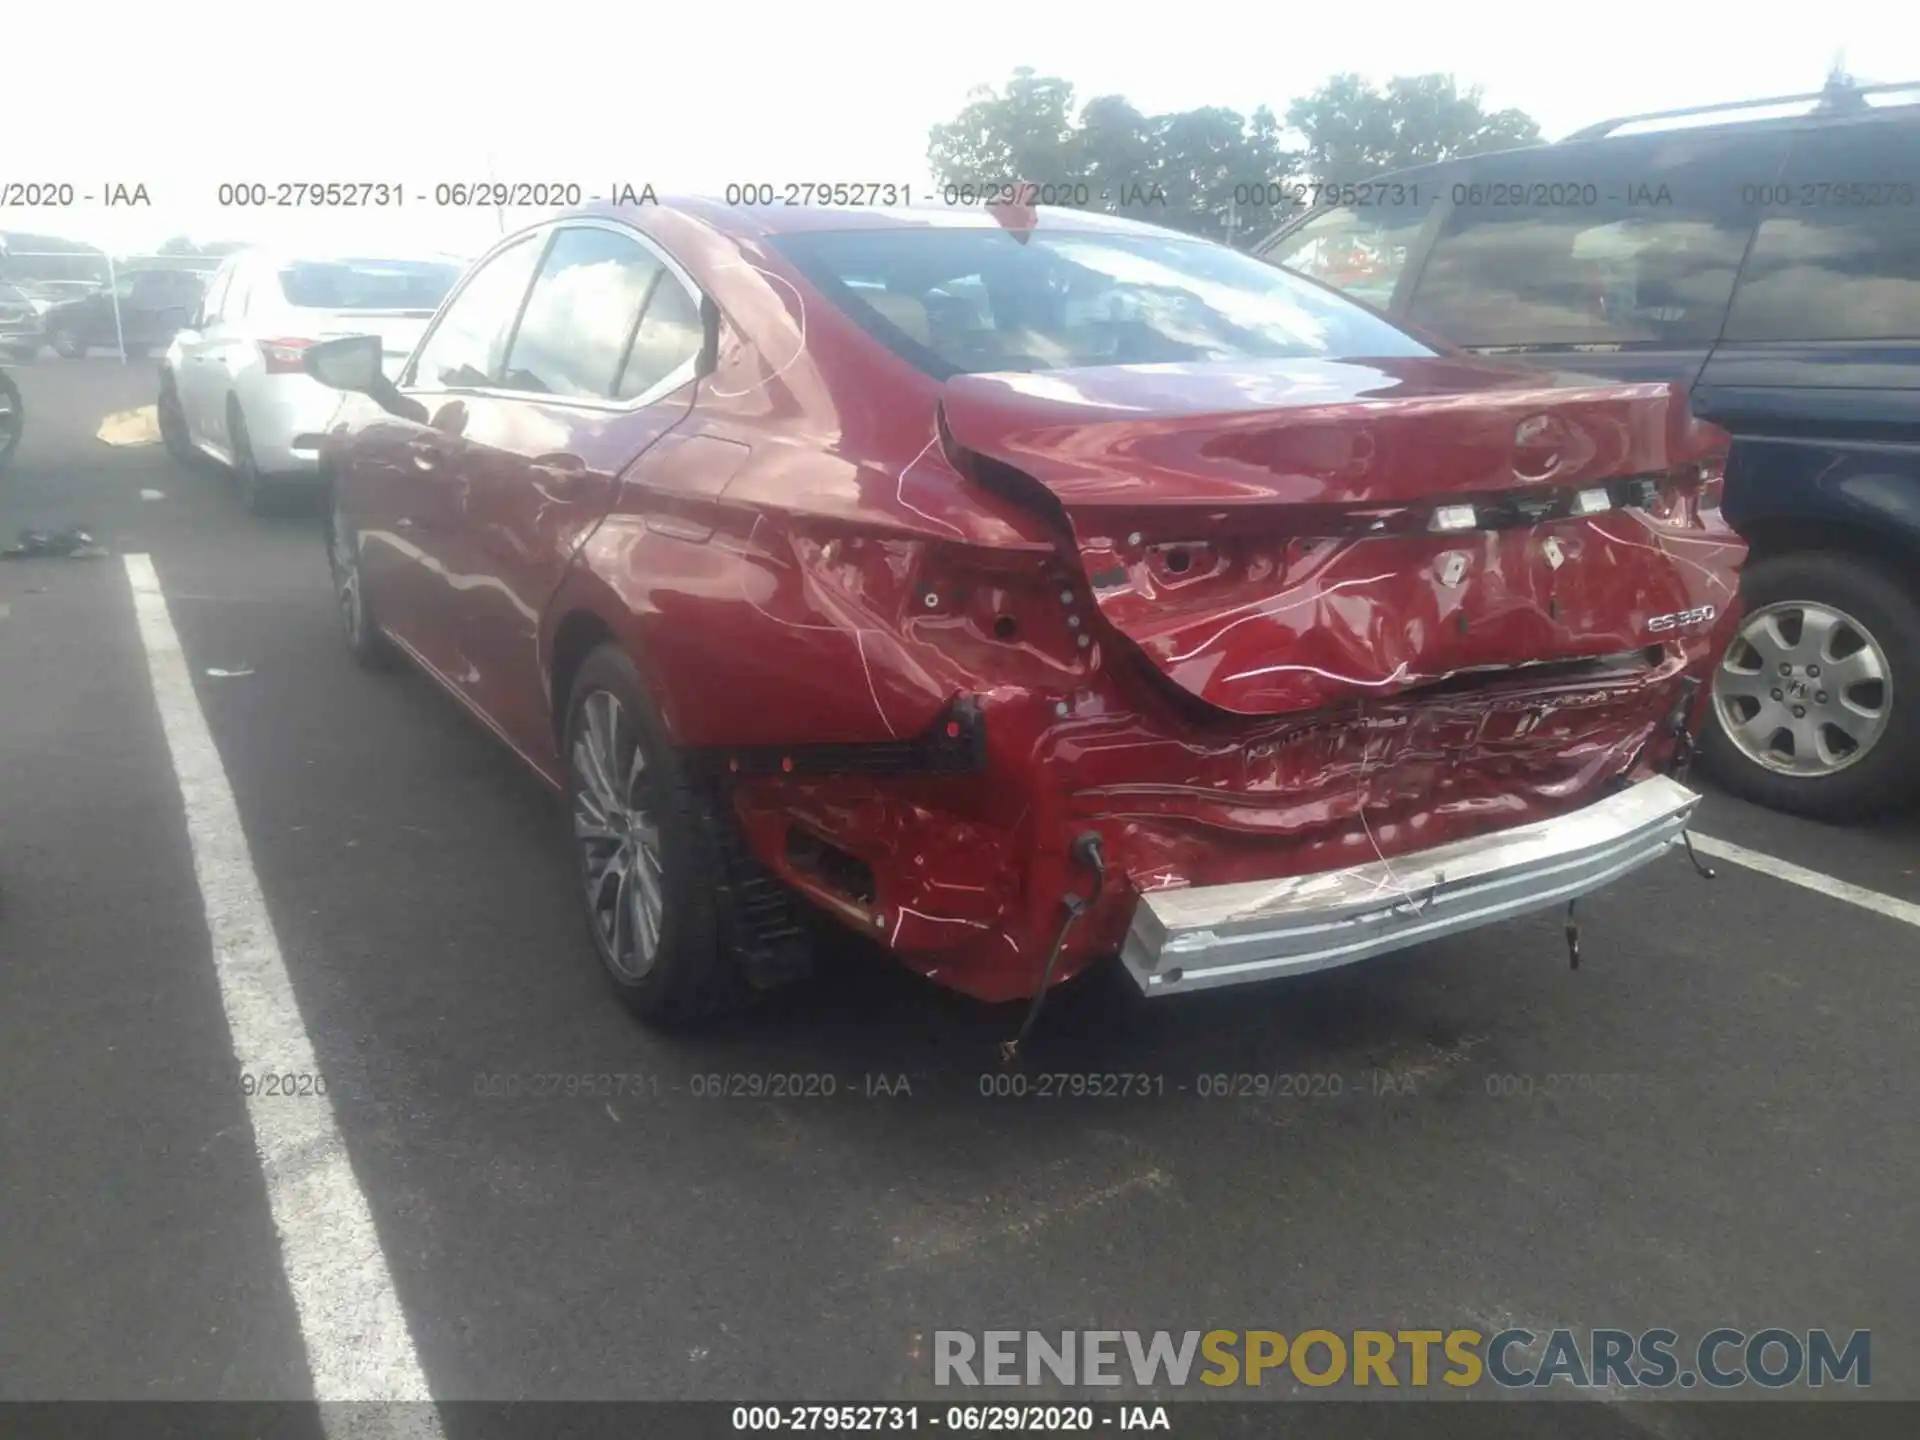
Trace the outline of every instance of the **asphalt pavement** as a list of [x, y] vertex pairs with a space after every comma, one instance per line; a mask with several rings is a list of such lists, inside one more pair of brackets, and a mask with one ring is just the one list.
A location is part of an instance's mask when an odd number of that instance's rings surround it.
[[[997, 1047], [1020, 1015], [951, 997], [851, 946], [795, 995], [704, 1037], [664, 1038], [627, 1017], [599, 976], [573, 901], [556, 805], [499, 745], [420, 676], [363, 673], [339, 643], [315, 517], [248, 518], [222, 475], [95, 438], [108, 415], [153, 400], [154, 364], [99, 358], [21, 368], [28, 433], [0, 492], [0, 533], [81, 522], [110, 554], [0, 565], [0, 1399], [300, 1399], [315, 1393], [310, 1264], [383, 1266], [430, 1394], [447, 1399], [935, 1398], [930, 1338], [937, 1329], [1674, 1328], [1872, 1330], [1874, 1395], [1920, 1400], [1919, 934], [1911, 921], [1732, 863], [1705, 883], [1677, 856], [1584, 903], [1583, 966], [1569, 971], [1558, 916], [1541, 916], [1350, 969], [1259, 990], [1145, 1004], [1109, 972], [1072, 987], [1045, 1016], [1025, 1071], [1158, 1077], [1124, 1098], [993, 1097]], [[246, 858], [370, 1228], [316, 1245], [276, 1197], [286, 1178], [244, 1095], [232, 982], [214, 960], [233, 914], [195, 858], [220, 839], [168, 724], [124, 556], [148, 555], [242, 830]], [[1920, 819], [1835, 830], [1708, 796], [1700, 832], [1906, 903], [1920, 902]], [[726, 1098], [723, 1077], [802, 1076], [809, 1098]], [[1264, 1097], [1205, 1094], [1229, 1075], [1272, 1077]], [[1318, 1395], [1271, 1375], [1262, 1397]]]

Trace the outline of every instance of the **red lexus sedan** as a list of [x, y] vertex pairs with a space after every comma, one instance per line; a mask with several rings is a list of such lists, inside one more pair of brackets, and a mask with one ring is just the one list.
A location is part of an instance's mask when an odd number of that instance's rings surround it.
[[925, 976], [984, 1000], [1034, 999], [1099, 958], [1116, 956], [1146, 995], [1169, 995], [1333, 966], [1573, 900], [1679, 844], [1698, 797], [1683, 783], [1703, 678], [1732, 615], [1741, 546], [1712, 503], [1724, 436], [1692, 420], [1677, 389], [1508, 370], [1407, 332], [1329, 290], [1216, 244], [1093, 214], [1060, 211], [737, 208], [695, 200], [571, 212], [504, 239], [454, 288], [395, 384], [383, 378], [376, 338], [312, 346], [309, 373], [348, 394], [325, 440], [331, 562], [350, 647], [366, 662], [404, 653], [565, 795], [581, 900], [600, 959], [622, 997], [650, 1020], [691, 1019], [802, 972], [818, 912], [876, 940]]

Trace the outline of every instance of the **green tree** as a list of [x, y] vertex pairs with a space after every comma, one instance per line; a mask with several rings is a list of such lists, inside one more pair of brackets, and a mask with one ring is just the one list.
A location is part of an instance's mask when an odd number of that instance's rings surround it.
[[1452, 76], [1441, 74], [1394, 77], [1380, 90], [1356, 74], [1339, 74], [1287, 109], [1287, 125], [1306, 139], [1305, 168], [1317, 181], [1346, 184], [1409, 166], [1539, 142], [1539, 126], [1521, 110], [1487, 111], [1479, 86], [1461, 92]]
[[1038, 184], [1065, 179], [1072, 136], [1072, 85], [1058, 78], [1037, 76], [1032, 68], [1018, 68], [1003, 92], [984, 85], [971, 92], [968, 103], [954, 120], [931, 128], [928, 155], [941, 183], [1009, 183], [1018, 179]]
[[944, 184], [1025, 182], [1086, 187], [1087, 207], [1218, 238], [1234, 227], [1257, 229], [1260, 212], [1234, 206], [1236, 186], [1244, 189], [1290, 175], [1297, 157], [1283, 146], [1280, 121], [1263, 107], [1250, 118], [1216, 106], [1149, 117], [1121, 96], [1096, 96], [1076, 114], [1071, 83], [1021, 68], [1003, 90], [977, 88], [956, 120], [932, 127], [928, 155], [935, 174]]

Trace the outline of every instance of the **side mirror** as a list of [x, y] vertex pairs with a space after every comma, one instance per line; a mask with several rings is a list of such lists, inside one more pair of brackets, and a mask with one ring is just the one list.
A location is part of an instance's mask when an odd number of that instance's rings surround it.
[[330, 388], [355, 393], [372, 394], [383, 381], [383, 342], [378, 335], [357, 335], [319, 342], [306, 348], [303, 358], [303, 367], [308, 374]]

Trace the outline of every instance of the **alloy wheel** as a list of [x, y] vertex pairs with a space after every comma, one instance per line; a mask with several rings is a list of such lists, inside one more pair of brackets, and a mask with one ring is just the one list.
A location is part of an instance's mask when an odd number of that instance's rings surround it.
[[616, 695], [597, 689], [585, 697], [570, 756], [574, 774], [573, 829], [580, 851], [587, 906], [610, 963], [624, 977], [637, 981], [651, 971], [658, 956], [663, 926], [664, 882], [660, 828], [647, 803], [651, 777], [635, 729]]
[[1749, 760], [1779, 774], [1807, 778], [1836, 773], [1862, 760], [1884, 736], [1890, 718], [1892, 697], [1891, 666], [1882, 647], [1862, 623], [1835, 607], [1807, 601], [1783, 601], [1761, 607], [1747, 615], [1716, 671], [1713, 694], [1716, 715], [1728, 740]]

